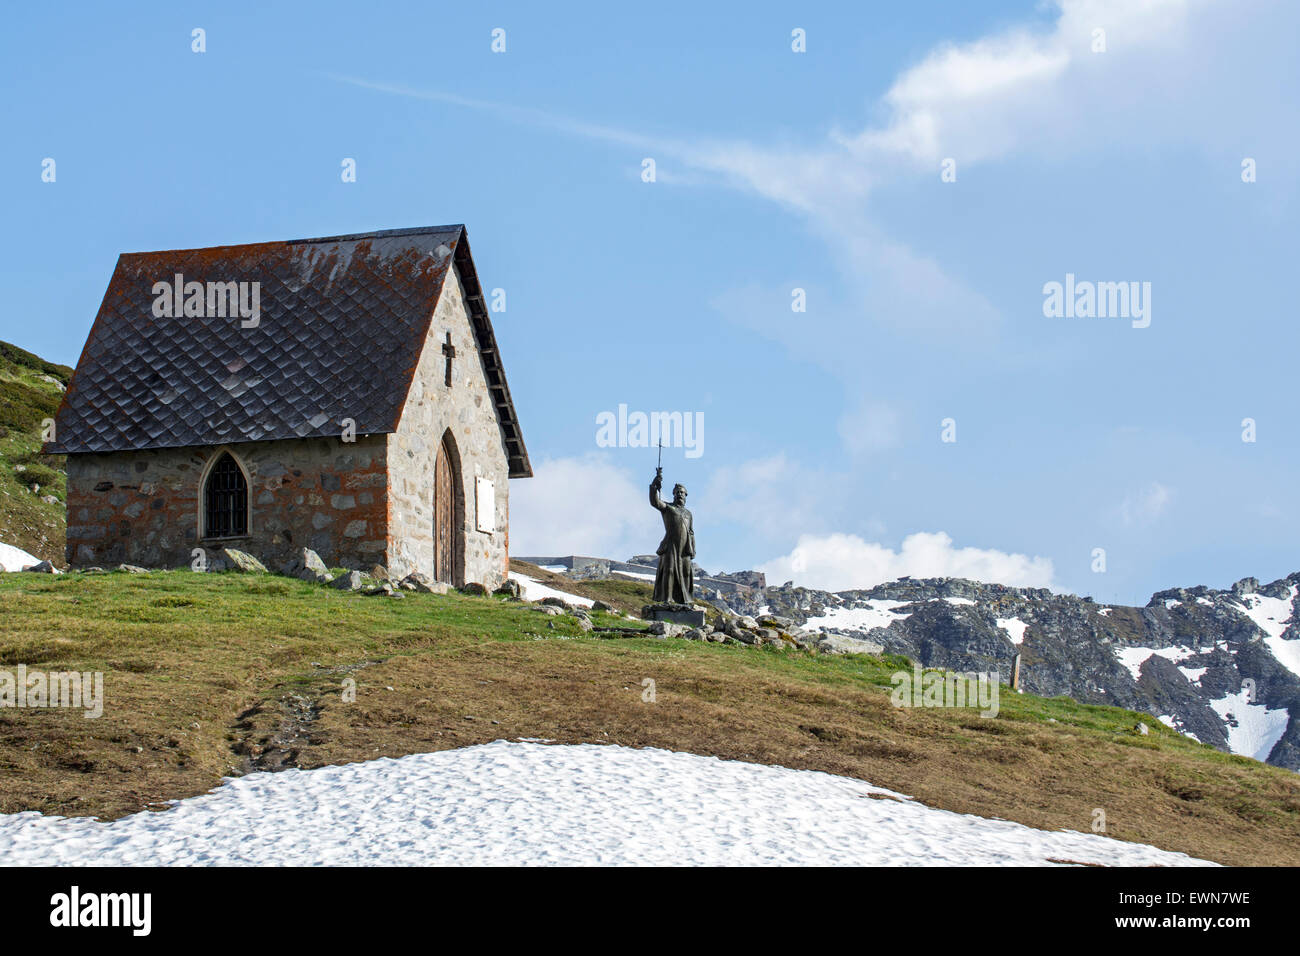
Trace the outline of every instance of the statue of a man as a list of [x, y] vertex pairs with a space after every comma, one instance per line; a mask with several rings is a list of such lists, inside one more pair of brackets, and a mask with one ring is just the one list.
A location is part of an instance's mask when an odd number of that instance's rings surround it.
[[674, 486], [672, 503], [664, 503], [660, 496], [663, 480], [661, 467], [649, 487], [650, 504], [661, 513], [665, 528], [665, 535], [657, 550], [658, 561], [653, 600], [658, 603], [693, 604], [693, 559], [696, 554], [692, 514], [685, 506], [687, 491], [680, 483]]

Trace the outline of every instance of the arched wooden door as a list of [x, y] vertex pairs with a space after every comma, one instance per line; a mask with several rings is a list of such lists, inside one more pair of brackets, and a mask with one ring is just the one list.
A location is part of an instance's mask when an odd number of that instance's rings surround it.
[[434, 574], [437, 581], [454, 584], [455, 529], [454, 524], [454, 493], [455, 465], [452, 453], [445, 436], [439, 446], [435, 468], [434, 534]]

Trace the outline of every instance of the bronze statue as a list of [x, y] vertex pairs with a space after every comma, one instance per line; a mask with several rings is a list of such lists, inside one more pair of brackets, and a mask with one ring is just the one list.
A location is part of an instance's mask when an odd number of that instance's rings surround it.
[[650, 485], [649, 494], [650, 504], [660, 512], [665, 526], [665, 535], [657, 550], [658, 561], [653, 600], [657, 603], [668, 603], [688, 605], [693, 604], [693, 559], [696, 554], [692, 514], [685, 506], [687, 491], [680, 483], [673, 487], [673, 503], [665, 503], [660, 496], [663, 481], [662, 468], [657, 468], [655, 477]]

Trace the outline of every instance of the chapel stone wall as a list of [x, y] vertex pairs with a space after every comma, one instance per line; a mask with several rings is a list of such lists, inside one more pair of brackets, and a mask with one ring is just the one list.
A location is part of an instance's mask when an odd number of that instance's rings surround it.
[[[310, 547], [330, 566], [363, 569], [386, 562], [388, 525], [387, 440], [383, 434], [344, 442], [339, 438], [283, 440], [185, 448], [67, 455], [67, 562], [74, 566], [113, 566], [122, 562], [148, 567], [174, 568], [190, 565], [195, 547], [213, 550], [225, 544], [252, 554], [276, 572], [297, 548]], [[201, 481], [207, 465], [223, 450], [230, 450], [248, 473], [250, 511], [249, 534], [219, 542], [200, 537]]]

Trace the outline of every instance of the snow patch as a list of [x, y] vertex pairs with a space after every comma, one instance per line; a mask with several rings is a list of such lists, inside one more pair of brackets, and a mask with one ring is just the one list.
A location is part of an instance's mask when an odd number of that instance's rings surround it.
[[595, 603], [592, 599], [557, 590], [539, 582], [532, 578], [518, 572], [510, 571], [509, 578], [518, 582], [521, 588], [523, 598], [528, 601], [537, 601], [547, 597], [557, 597], [572, 605], [590, 607]]
[[622, 571], [611, 571], [611, 577], [621, 577], [629, 579], [649, 581], [652, 582], [656, 580], [656, 575], [647, 573]]
[[40, 563], [40, 559], [17, 547], [0, 542], [0, 571], [7, 572], [15, 572], [22, 571], [24, 567], [29, 567]]
[[821, 616], [807, 619], [805, 627], [809, 629], [820, 629], [836, 628], [850, 630], [870, 630], [878, 628], [888, 628], [892, 623], [911, 617], [910, 613], [899, 613], [892, 609], [911, 603], [886, 599], [880, 599], [862, 603], [862, 605], [830, 608]]
[[1264, 704], [1250, 702], [1247, 690], [1236, 694], [1231, 694], [1210, 703], [1211, 708], [1225, 720], [1229, 749], [1232, 753], [1248, 756], [1264, 762], [1287, 728], [1290, 716], [1286, 709], [1269, 710]]
[[935, 809], [857, 779], [660, 750], [589, 744], [559, 746], [501, 741], [463, 749], [229, 779], [209, 794], [181, 800], [164, 812], [141, 812], [109, 823], [26, 812], [0, 817], [0, 840], [7, 865], [444, 865], [1016, 865], [1047, 865], [1050, 858], [1115, 866], [1212, 864], [1178, 853], [1089, 833], [1038, 830], [1020, 824]]
[[1117, 658], [1129, 671], [1135, 681], [1139, 679], [1141, 666], [1153, 655], [1157, 655], [1177, 663], [1199, 654], [1196, 650], [1180, 647], [1170, 647], [1158, 649], [1145, 647], [1115, 647], [1114, 651]]
[[1300, 638], [1288, 640], [1283, 635], [1292, 619], [1294, 599], [1298, 588], [1291, 586], [1288, 598], [1271, 598], [1257, 593], [1244, 596], [1237, 608], [1254, 622], [1265, 634], [1265, 643], [1278, 661], [1295, 675], [1300, 676]]
[[997, 626], [1005, 631], [1013, 644], [1018, 645], [1022, 644], [1028, 624], [1016, 618], [1008, 618], [1006, 619], [996, 619]]

